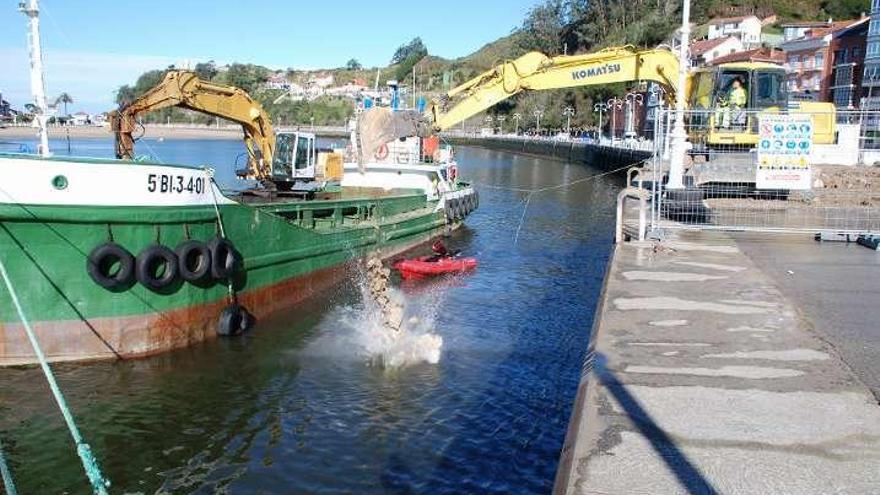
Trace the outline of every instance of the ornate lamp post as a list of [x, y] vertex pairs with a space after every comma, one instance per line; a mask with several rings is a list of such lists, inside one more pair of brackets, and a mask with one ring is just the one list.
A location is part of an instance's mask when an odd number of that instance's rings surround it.
[[598, 127], [599, 133], [598, 131], [598, 136], [601, 140], [602, 134], [602, 126], [603, 112], [608, 109], [608, 105], [602, 102], [594, 104], [594, 111], [599, 113]]
[[[657, 103], [655, 113], [655, 119], [664, 119], [659, 122], [658, 128], [663, 130], [662, 134], [663, 138], [662, 149], [662, 159], [669, 159], [669, 144], [670, 134], [671, 114], [669, 111], [665, 111], [667, 90], [662, 86], [658, 84], [653, 84], [650, 89], [651, 96]], [[654, 137], [655, 141], [659, 137], [655, 135]]]
[[626, 94], [625, 99], [627, 110], [625, 116], [625, 129], [624, 138], [635, 138], [637, 134], [635, 131], [635, 109], [636, 105], [640, 106], [643, 104], [644, 98], [641, 93], [631, 92]]
[[515, 125], [515, 134], [519, 135], [519, 127], [520, 121], [522, 117], [520, 113], [514, 113], [512, 116], [513, 121], [514, 119]]
[[485, 119], [484, 120], [486, 124], [487, 127], [492, 130], [493, 135], [494, 134], [493, 121], [493, 117], [490, 115], [486, 115]]
[[616, 137], [616, 118], [617, 110], [620, 110], [622, 108], [624, 101], [619, 98], [615, 97], [608, 100], [607, 104], [607, 108], [611, 113], [611, 127], [610, 132], [612, 143]]
[[500, 134], [504, 135], [504, 131], [503, 124], [506, 119], [506, 115], [498, 115], [496, 118], [497, 123], [498, 122], [500, 131], [499, 129]]
[[543, 115], [544, 115], [544, 111], [542, 109], [538, 109], [533, 112], [533, 114], [536, 119], [536, 129], [539, 134], [540, 132], [540, 120]]
[[571, 123], [571, 118], [575, 113], [575, 109], [570, 106], [566, 106], [563, 110], [563, 115], [565, 115], [567, 119], [566, 132], [570, 137]]

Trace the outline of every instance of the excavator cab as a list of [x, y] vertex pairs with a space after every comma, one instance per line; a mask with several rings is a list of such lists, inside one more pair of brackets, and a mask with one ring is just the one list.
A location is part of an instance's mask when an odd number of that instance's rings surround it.
[[276, 135], [276, 147], [271, 166], [271, 180], [282, 190], [291, 188], [296, 182], [305, 182], [314, 180], [315, 176], [316, 152], [315, 137], [312, 133], [292, 132], [281, 132]]
[[789, 105], [785, 68], [774, 64], [764, 63], [732, 63], [714, 67], [698, 69], [693, 73], [688, 96], [689, 107], [692, 111], [689, 120], [690, 138], [693, 143], [710, 148], [718, 148], [746, 146], [753, 147], [758, 143], [758, 123], [761, 113], [798, 112], [814, 112], [814, 141], [821, 144], [834, 143], [836, 127], [832, 109], [821, 103]]
[[704, 143], [709, 147], [723, 147], [727, 145], [741, 145], [754, 146], [758, 140], [758, 113], [764, 111], [779, 111], [786, 108], [787, 96], [785, 72], [783, 68], [772, 64], [752, 63], [742, 63], [699, 69], [693, 73], [688, 100], [692, 112], [688, 126], [691, 131], [691, 140], [695, 143]]

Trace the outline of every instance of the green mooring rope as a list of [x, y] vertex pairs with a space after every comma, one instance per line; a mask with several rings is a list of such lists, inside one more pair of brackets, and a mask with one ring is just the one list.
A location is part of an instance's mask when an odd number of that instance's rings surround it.
[[89, 446], [82, 438], [64, 398], [33, 331], [25, 315], [2, 260], [0, 260], [0, 272], [19, 317], [26, 331], [29, 340], [37, 357], [53, 395], [60, 409], [72, 437], [77, 447], [77, 451], [86, 474], [90, 482], [94, 493], [100, 495], [107, 495], [107, 489], [110, 485], [110, 481], [103, 476], [97, 461]]
[[6, 495], [17, 495], [17, 491], [10, 471], [7, 464], [3, 451], [2, 442], [0, 442], [0, 476], [2, 476], [3, 484]]

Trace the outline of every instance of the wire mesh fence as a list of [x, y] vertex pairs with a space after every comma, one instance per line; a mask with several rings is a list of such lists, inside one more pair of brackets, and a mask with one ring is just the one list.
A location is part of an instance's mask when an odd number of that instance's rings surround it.
[[[843, 111], [839, 112], [795, 112], [812, 124], [812, 141], [803, 153], [804, 161], [799, 164], [763, 160], [760, 146], [777, 146], [762, 137], [760, 126], [768, 124], [767, 114], [780, 112], [757, 112], [728, 108], [686, 111], [684, 122], [690, 145], [687, 153], [683, 188], [668, 188], [669, 124], [665, 114], [671, 110], [661, 110], [655, 122], [654, 158], [640, 175], [642, 186], [651, 191], [650, 222], [653, 229], [696, 229], [741, 231], [880, 234], [880, 167], [873, 165], [880, 160], [880, 112]], [[758, 180], [759, 174], [768, 170], [773, 177], [801, 177], [798, 187], [769, 187]], [[789, 142], [780, 142], [783, 152]]]

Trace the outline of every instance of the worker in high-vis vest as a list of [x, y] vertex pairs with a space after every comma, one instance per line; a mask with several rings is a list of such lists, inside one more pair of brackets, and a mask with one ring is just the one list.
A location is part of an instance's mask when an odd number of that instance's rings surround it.
[[730, 90], [726, 98], [722, 98], [719, 102], [719, 107], [716, 113], [716, 124], [724, 128], [729, 128], [732, 124], [738, 126], [744, 126], [746, 122], [746, 116], [745, 109], [748, 103], [748, 94], [741, 79], [737, 78], [732, 81]]

